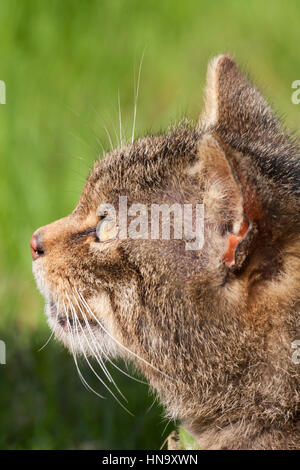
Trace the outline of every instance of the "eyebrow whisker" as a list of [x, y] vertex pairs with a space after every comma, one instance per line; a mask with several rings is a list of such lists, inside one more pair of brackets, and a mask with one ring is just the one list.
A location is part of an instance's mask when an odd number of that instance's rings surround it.
[[[134, 104], [133, 126], [132, 129], [132, 137], [131, 141], [133, 145], [135, 135], [136, 117], [137, 109], [138, 93], [139, 95], [140, 79], [142, 66], [145, 52], [145, 48], [144, 50], [140, 61], [138, 73], [137, 85], [134, 92], [135, 93]], [[134, 77], [135, 79], [135, 74]]]

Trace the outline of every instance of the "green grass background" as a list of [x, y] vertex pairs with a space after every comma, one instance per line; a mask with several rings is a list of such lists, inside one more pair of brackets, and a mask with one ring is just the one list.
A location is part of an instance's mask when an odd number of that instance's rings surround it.
[[[31, 259], [28, 243], [33, 230], [70, 212], [76, 203], [92, 162], [102, 152], [99, 140], [107, 151], [109, 144], [104, 125], [116, 143], [114, 127], [118, 128], [117, 106], [119, 89], [124, 128], [130, 137], [133, 112], [134, 79], [142, 54], [145, 49], [139, 98], [136, 135], [155, 132], [186, 115], [196, 120], [202, 106], [202, 95], [207, 63], [211, 57], [222, 52], [230, 52], [247, 68], [290, 127], [298, 129], [300, 120], [300, 107], [291, 103], [291, 82], [300, 78], [299, 42], [300, 4], [298, 0], [277, 1], [229, 0], [225, 1], [169, 0], [90, 0], [85, 2], [66, 0], [2, 0], [0, 4], [0, 79], [6, 82], [8, 102], [0, 107], [0, 337], [7, 344], [7, 365], [0, 365], [0, 448], [21, 449], [105, 448], [159, 448], [172, 426], [167, 427], [160, 408], [156, 404], [148, 411], [153, 399], [146, 388], [115, 372], [114, 376], [128, 399], [128, 406], [135, 416], [129, 416], [109, 397], [105, 402], [86, 391], [80, 383], [71, 357], [55, 340], [38, 353], [49, 332], [43, 313], [43, 301], [35, 286], [31, 272]], [[93, 385], [102, 391], [82, 363], [83, 370]]]

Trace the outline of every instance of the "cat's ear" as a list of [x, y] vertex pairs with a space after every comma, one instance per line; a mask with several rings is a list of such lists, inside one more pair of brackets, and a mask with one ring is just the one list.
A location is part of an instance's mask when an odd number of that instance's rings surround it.
[[299, 191], [299, 150], [297, 144], [282, 127], [278, 118], [256, 87], [249, 81], [246, 75], [242, 73], [232, 58], [227, 55], [221, 55], [212, 60], [208, 68], [204, 112], [200, 119], [201, 127], [217, 134], [223, 142], [240, 152], [251, 156], [257, 168], [268, 178], [273, 180], [289, 190]]
[[204, 204], [207, 220], [212, 221], [216, 228], [216, 232], [221, 240], [222, 252], [219, 254], [222, 260], [227, 267], [235, 269], [241, 267], [249, 252], [250, 245], [254, 234], [255, 226], [249, 218], [247, 212], [243, 192], [243, 188], [231, 164], [230, 159], [220, 141], [214, 135], [205, 135], [201, 140], [199, 144], [199, 162], [196, 171], [203, 182], [204, 189]]
[[204, 204], [207, 218], [215, 221], [222, 236], [223, 250], [222, 259], [229, 268], [239, 268], [255, 246], [284, 236], [287, 230], [292, 233], [299, 232], [298, 220], [291, 212], [299, 203], [299, 180], [300, 170], [299, 147], [296, 140], [292, 139], [282, 127], [280, 121], [257, 89], [239, 69], [229, 55], [222, 55], [212, 61], [208, 70], [204, 112], [201, 118], [201, 136], [199, 144], [199, 160], [201, 168], [199, 174], [202, 186], [206, 186], [204, 193]]
[[205, 109], [203, 114], [201, 120], [205, 125], [218, 130], [222, 135], [231, 134], [232, 139], [242, 137], [246, 141], [250, 138], [259, 137], [260, 142], [268, 138], [268, 130], [271, 126], [273, 132], [280, 132], [280, 126], [271, 108], [257, 89], [240, 70], [232, 58], [227, 55], [220, 55], [212, 60], [209, 65], [207, 75], [207, 82], [205, 92]]

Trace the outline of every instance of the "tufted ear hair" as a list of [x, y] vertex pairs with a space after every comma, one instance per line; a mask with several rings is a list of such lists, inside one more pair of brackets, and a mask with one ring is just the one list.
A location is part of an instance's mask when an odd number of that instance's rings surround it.
[[298, 146], [281, 127], [280, 121], [257, 89], [239, 69], [233, 59], [227, 55], [220, 55], [211, 61], [207, 74], [207, 83], [205, 95], [205, 109], [200, 121], [202, 126], [212, 132], [216, 133], [225, 143], [241, 153], [251, 156], [254, 164], [263, 175], [277, 183], [284, 189], [295, 192], [299, 196], [300, 163]]

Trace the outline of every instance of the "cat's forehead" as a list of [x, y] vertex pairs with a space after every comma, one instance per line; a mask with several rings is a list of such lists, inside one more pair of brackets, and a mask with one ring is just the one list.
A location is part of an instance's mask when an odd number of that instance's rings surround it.
[[132, 144], [115, 150], [96, 162], [87, 180], [81, 196], [79, 206], [87, 208], [104, 201], [109, 202], [122, 194], [135, 199], [147, 197], [150, 192], [165, 189], [176, 178], [182, 174], [183, 168], [192, 163], [197, 153], [197, 144], [199, 137], [199, 131], [186, 122], [173, 129], [163, 135], [149, 136], [141, 138]]

